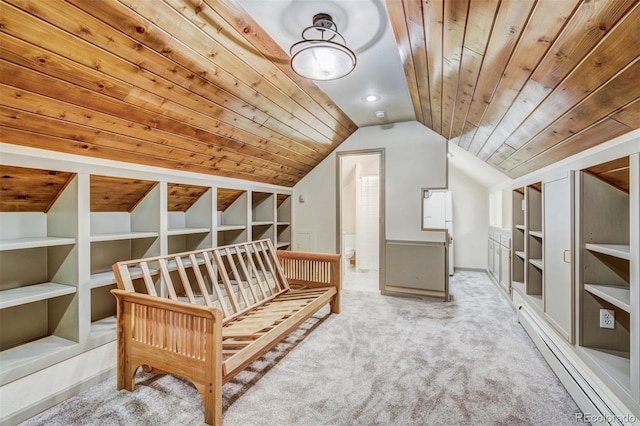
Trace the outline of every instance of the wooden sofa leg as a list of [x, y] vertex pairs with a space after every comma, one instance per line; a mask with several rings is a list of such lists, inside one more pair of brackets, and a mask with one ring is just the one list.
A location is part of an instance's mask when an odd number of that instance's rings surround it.
[[330, 303], [330, 312], [335, 314], [339, 314], [340, 312], [340, 295], [338, 292], [333, 298]]
[[212, 386], [206, 386], [203, 394], [202, 395], [204, 406], [204, 411], [205, 423], [209, 425], [220, 426], [222, 425], [222, 406], [221, 389], [216, 389]]

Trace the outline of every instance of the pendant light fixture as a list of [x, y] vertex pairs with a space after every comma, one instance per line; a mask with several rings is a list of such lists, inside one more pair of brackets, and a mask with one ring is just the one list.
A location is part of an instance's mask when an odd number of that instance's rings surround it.
[[346, 45], [345, 39], [339, 32], [331, 16], [325, 13], [318, 13], [313, 18], [313, 25], [304, 29], [302, 33], [302, 40], [292, 45], [290, 51], [291, 57], [291, 66], [294, 72], [303, 77], [314, 80], [334, 80], [345, 76], [355, 69], [356, 61], [356, 56]]

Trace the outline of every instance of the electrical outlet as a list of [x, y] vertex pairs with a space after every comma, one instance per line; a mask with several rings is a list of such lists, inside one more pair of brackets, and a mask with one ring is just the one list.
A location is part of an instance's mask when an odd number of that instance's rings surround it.
[[605, 309], [600, 309], [600, 328], [614, 329], [615, 323], [615, 313], [613, 310]]

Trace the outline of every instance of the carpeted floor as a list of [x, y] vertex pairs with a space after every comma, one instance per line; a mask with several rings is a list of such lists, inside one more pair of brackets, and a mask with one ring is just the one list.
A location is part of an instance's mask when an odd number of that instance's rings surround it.
[[[456, 272], [451, 282], [452, 302], [408, 298], [388, 297], [372, 292], [345, 289], [341, 315], [329, 315], [325, 309], [223, 388], [224, 425], [279, 425], [558, 425], [577, 424], [576, 415], [579, 410], [516, 320], [516, 314], [504, 297], [483, 272]], [[198, 393], [190, 383], [177, 377], [138, 374], [136, 391], [115, 391], [115, 378], [108, 380], [23, 423], [27, 425], [194, 425], [203, 423], [202, 404]]]

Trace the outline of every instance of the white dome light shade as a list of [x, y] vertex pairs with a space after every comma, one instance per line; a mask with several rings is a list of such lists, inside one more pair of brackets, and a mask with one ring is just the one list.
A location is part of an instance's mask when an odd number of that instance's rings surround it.
[[[326, 14], [316, 14], [314, 18], [314, 25], [305, 29], [302, 33], [303, 40], [292, 45], [290, 52], [292, 57], [291, 62], [292, 69], [300, 76], [314, 80], [332, 80], [348, 75], [356, 66], [356, 55], [347, 47], [343, 37], [338, 33], [337, 29], [330, 16]], [[335, 38], [342, 42], [333, 41]]]

